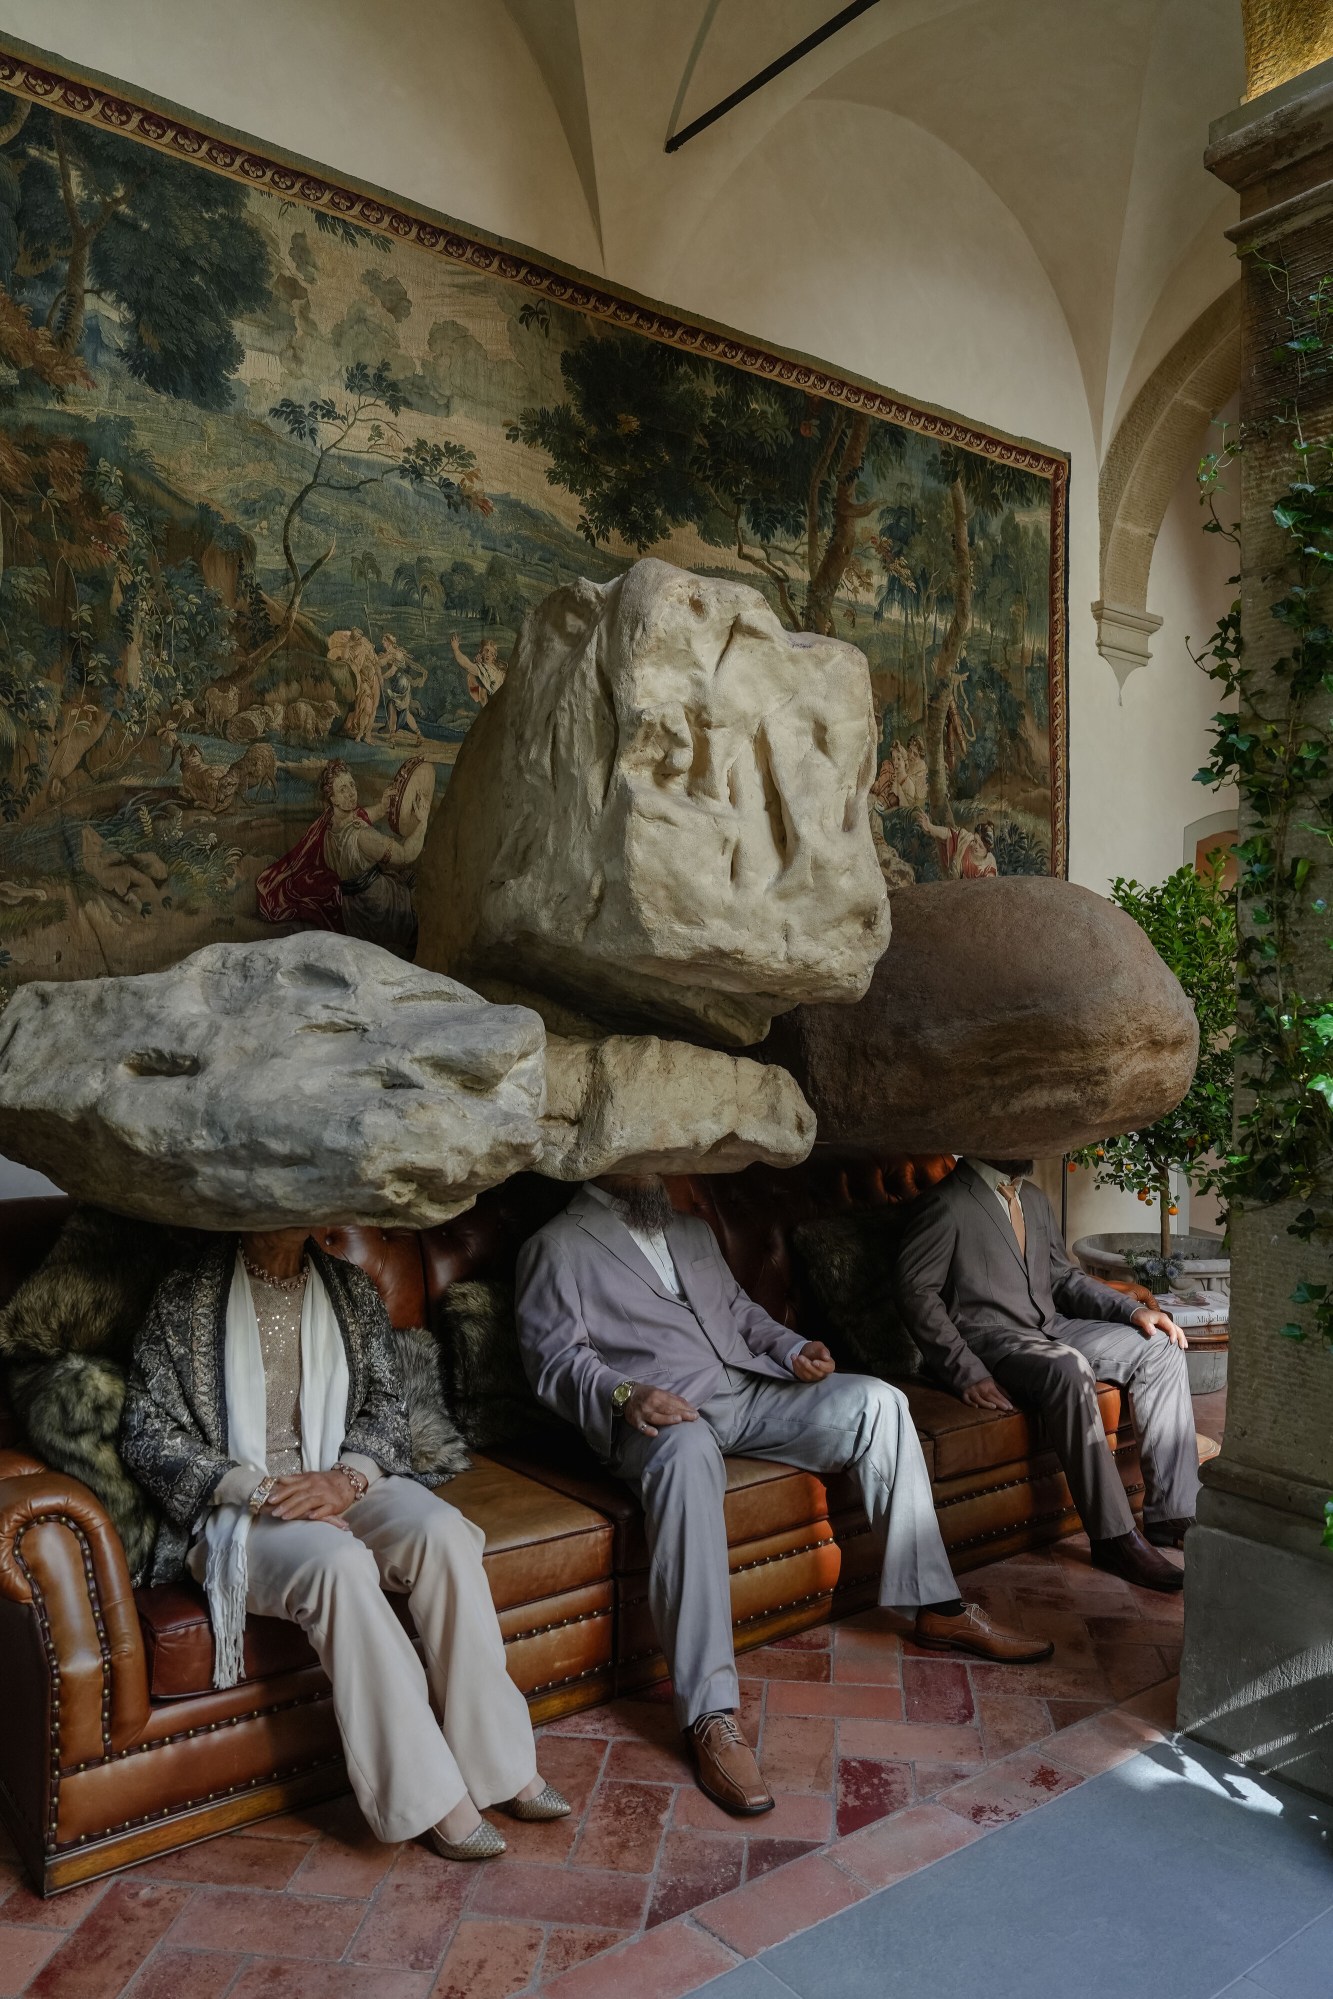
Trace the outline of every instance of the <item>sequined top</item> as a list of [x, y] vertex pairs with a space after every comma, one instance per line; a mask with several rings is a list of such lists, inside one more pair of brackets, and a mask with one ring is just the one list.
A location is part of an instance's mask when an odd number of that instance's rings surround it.
[[273, 1284], [248, 1267], [251, 1293], [258, 1327], [266, 1394], [266, 1461], [268, 1473], [278, 1478], [301, 1472], [300, 1405], [301, 1368], [300, 1335], [302, 1310], [308, 1275], [303, 1267], [300, 1284]]

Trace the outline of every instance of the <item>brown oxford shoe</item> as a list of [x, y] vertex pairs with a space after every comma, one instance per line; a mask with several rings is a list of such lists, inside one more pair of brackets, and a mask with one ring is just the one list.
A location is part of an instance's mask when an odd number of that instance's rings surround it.
[[1119, 1576], [1134, 1585], [1166, 1593], [1178, 1592], [1183, 1589], [1184, 1577], [1182, 1569], [1166, 1559], [1136, 1529], [1128, 1534], [1090, 1542], [1092, 1565]]
[[1183, 1548], [1186, 1533], [1195, 1525], [1194, 1517], [1184, 1518], [1170, 1518], [1150, 1523], [1145, 1522], [1143, 1531], [1146, 1539], [1155, 1547]]
[[1002, 1625], [989, 1618], [977, 1604], [967, 1604], [961, 1614], [952, 1616], [924, 1608], [918, 1610], [913, 1635], [916, 1643], [933, 1649], [962, 1651], [993, 1662], [1020, 1664], [1036, 1663], [1051, 1658], [1055, 1648], [1052, 1641], [1033, 1637]]
[[762, 1777], [756, 1759], [730, 1712], [718, 1711], [699, 1717], [688, 1731], [694, 1749], [699, 1787], [724, 1810], [739, 1816], [758, 1816], [774, 1808], [775, 1801]]

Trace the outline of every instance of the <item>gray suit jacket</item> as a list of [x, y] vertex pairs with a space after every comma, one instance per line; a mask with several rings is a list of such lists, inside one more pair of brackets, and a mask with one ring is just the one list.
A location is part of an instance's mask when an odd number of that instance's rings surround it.
[[804, 1337], [777, 1323], [741, 1290], [706, 1223], [677, 1215], [666, 1235], [686, 1299], [676, 1299], [615, 1213], [581, 1191], [563, 1212], [531, 1237], [518, 1256], [516, 1302], [518, 1331], [525, 1369], [538, 1398], [579, 1429], [604, 1458], [613, 1447], [612, 1390], [625, 1379], [669, 1389], [699, 1407], [717, 1390], [725, 1366], [790, 1380], [790, 1358], [804, 1345]]
[[1129, 1323], [1140, 1302], [1091, 1279], [1070, 1262], [1047, 1196], [1029, 1182], [1020, 1193], [1027, 1243], [1026, 1261], [994, 1192], [964, 1163], [915, 1207], [900, 1242], [895, 1281], [896, 1299], [901, 1316], [934, 1374], [955, 1394], [990, 1377], [989, 1362], [1022, 1341], [1043, 1335], [1058, 1338], [1062, 1318]]

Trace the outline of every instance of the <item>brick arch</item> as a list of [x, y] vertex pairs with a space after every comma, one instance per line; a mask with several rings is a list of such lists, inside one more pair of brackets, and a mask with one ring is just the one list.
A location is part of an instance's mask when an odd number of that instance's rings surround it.
[[1240, 287], [1239, 282], [1210, 305], [1172, 347], [1138, 393], [1117, 430], [1099, 476], [1100, 597], [1091, 607], [1098, 626], [1097, 648], [1112, 666], [1122, 686], [1127, 674], [1150, 659], [1149, 641], [1162, 620], [1146, 608], [1152, 551], [1172, 494], [1196, 450], [1200, 429], [1236, 394], [1240, 375]]

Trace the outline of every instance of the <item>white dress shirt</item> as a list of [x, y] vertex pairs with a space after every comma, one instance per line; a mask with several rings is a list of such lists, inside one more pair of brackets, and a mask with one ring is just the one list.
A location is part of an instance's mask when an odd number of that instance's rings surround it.
[[628, 1220], [624, 1204], [595, 1183], [587, 1181], [584, 1185], [584, 1191], [613, 1212], [627, 1229], [637, 1246], [660, 1275], [663, 1281], [674, 1296], [683, 1299], [684, 1293], [665, 1234], [659, 1230], [649, 1232], [636, 1227]]
[[1006, 1175], [983, 1160], [969, 1157], [964, 1161], [984, 1184], [990, 1188], [1011, 1227], [1013, 1226], [1008, 1202], [1000, 1190], [1001, 1185], [1011, 1185], [1017, 1193], [1021, 1188], [1024, 1176], [1018, 1175], [1010, 1179]]

